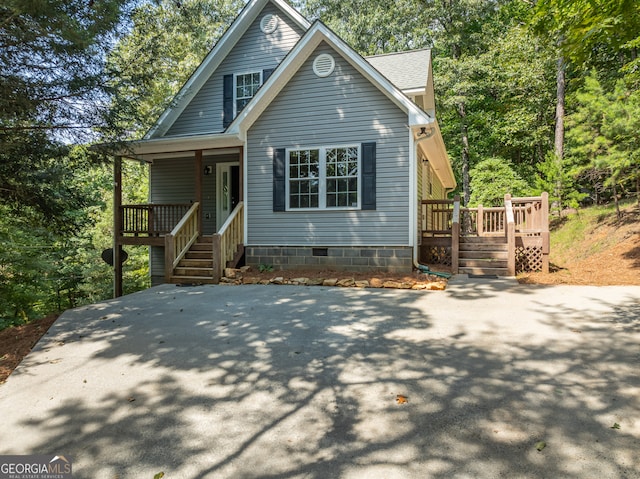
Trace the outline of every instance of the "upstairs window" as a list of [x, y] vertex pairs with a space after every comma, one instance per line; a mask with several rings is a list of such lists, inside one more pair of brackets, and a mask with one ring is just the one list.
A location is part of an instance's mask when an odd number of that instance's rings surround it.
[[254, 96], [262, 84], [262, 72], [250, 72], [252, 73], [238, 74], [234, 75], [234, 118]]

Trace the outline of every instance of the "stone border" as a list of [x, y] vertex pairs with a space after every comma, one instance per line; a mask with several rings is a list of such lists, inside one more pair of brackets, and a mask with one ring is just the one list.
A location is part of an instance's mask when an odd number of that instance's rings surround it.
[[[225, 268], [224, 275], [220, 280], [220, 284], [239, 285], [247, 284], [276, 285], [316, 286], [337, 287], [376, 288], [416, 290], [424, 290], [441, 291], [446, 289], [447, 281], [440, 278], [433, 280], [429, 279], [425, 281], [415, 282], [403, 282], [391, 280], [384, 281], [375, 277], [370, 280], [356, 280], [353, 278], [316, 278], [300, 277], [288, 279], [282, 276], [275, 275], [270, 279], [260, 279], [250, 274], [251, 266], [246, 266], [239, 269]], [[425, 275], [425, 279], [430, 278], [429, 275]]]

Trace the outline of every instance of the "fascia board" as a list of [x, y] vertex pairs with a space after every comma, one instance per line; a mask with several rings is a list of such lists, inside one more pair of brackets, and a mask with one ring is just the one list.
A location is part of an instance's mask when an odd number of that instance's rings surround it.
[[143, 138], [148, 139], [165, 134], [217, 68], [232, 50], [265, 6], [271, 2], [293, 19], [302, 29], [307, 30], [311, 24], [298, 12], [286, 2], [281, 0], [251, 0], [243, 9], [235, 20], [183, 86], [156, 123]]
[[433, 165], [436, 173], [445, 188], [450, 189], [454, 188], [457, 184], [453, 170], [451, 165], [437, 120], [433, 120], [432, 122], [424, 126], [431, 128], [435, 128], [434, 134], [428, 139], [419, 142], [419, 146]]
[[139, 141], [135, 141], [128, 143], [121, 153], [124, 156], [140, 159], [145, 159], [140, 157], [157, 154], [168, 153], [191, 152], [197, 150], [202, 150], [220, 148], [238, 147], [243, 146], [244, 142], [236, 135], [226, 134], [211, 134], [209, 135], [202, 135], [181, 137], [161, 138]]
[[227, 131], [236, 133], [246, 132], [256, 120], [323, 40], [333, 47], [338, 52], [355, 68], [401, 109], [408, 114], [409, 126], [422, 125], [433, 122], [435, 119], [422, 110], [371, 65], [322, 23], [317, 20], [290, 52], [269, 79], [267, 83], [261, 88], [253, 99], [229, 127]]

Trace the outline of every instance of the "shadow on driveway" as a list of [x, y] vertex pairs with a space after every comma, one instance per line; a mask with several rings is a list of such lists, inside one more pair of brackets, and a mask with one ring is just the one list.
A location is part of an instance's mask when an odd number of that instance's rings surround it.
[[[169, 478], [450, 478], [455, 477], [640, 478], [640, 288], [536, 287], [487, 282], [461, 283], [441, 292], [259, 286], [158, 287], [126, 297], [66, 312], [0, 389], [0, 410], [5, 411], [0, 454], [63, 454], [73, 457], [74, 478], [151, 478], [162, 470]], [[398, 394], [408, 397], [406, 405], [395, 402]], [[541, 452], [535, 448], [540, 440], [547, 444]]]

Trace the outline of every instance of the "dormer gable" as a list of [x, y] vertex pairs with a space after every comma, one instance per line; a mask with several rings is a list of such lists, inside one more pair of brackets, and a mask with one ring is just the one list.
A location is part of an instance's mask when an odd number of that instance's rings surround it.
[[284, 0], [251, 0], [185, 84], [151, 130], [145, 135], [145, 139], [222, 132], [261, 85], [295, 45], [311, 24]]

